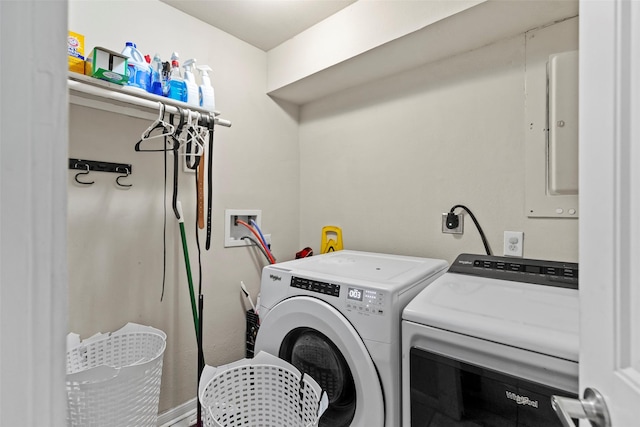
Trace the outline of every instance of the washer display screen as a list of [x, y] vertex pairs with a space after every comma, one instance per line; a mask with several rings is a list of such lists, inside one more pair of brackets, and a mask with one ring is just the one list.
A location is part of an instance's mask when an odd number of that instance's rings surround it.
[[355, 288], [348, 288], [348, 290], [347, 299], [354, 300], [362, 302], [363, 300], [363, 290]]

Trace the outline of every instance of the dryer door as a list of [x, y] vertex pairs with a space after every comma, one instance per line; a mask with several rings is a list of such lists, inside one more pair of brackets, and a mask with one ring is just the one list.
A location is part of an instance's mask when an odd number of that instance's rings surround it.
[[328, 394], [329, 406], [320, 420], [319, 427], [383, 427], [385, 417], [382, 387], [376, 369], [369, 353], [358, 333], [347, 319], [333, 307], [325, 302], [314, 298], [300, 296], [284, 300], [271, 309], [262, 320], [256, 340], [255, 352], [264, 351], [278, 356], [294, 365], [300, 370], [312, 376]]

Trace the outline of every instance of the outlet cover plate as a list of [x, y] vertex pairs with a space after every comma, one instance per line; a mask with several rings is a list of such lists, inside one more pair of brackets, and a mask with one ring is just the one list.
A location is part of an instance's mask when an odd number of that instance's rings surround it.
[[504, 231], [504, 248], [503, 250], [504, 256], [515, 257], [523, 257], [523, 245], [524, 233], [515, 231]]

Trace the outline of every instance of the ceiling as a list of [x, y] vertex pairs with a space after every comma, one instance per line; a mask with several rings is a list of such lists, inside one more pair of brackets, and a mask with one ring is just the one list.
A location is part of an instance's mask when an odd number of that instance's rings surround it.
[[266, 52], [319, 22], [348, 6], [358, 0], [161, 0], [161, 1], [228, 33]]

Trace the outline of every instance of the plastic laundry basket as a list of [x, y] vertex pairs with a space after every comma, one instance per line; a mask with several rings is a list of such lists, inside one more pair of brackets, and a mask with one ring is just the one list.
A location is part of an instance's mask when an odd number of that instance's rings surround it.
[[67, 418], [69, 427], [123, 427], [127, 426], [144, 427], [156, 427], [162, 370], [163, 354], [166, 347], [166, 334], [158, 329], [133, 323], [129, 323], [118, 331], [106, 334], [98, 334], [80, 342], [78, 335], [69, 333], [67, 348]]
[[251, 359], [246, 359], [216, 368], [209, 366], [204, 368], [200, 381], [199, 398], [204, 410], [204, 422], [207, 427], [238, 427], [242, 426], [281, 427], [308, 427], [317, 426], [320, 417], [327, 407], [328, 401], [327, 395], [310, 376], [302, 374], [292, 365], [263, 351]]

